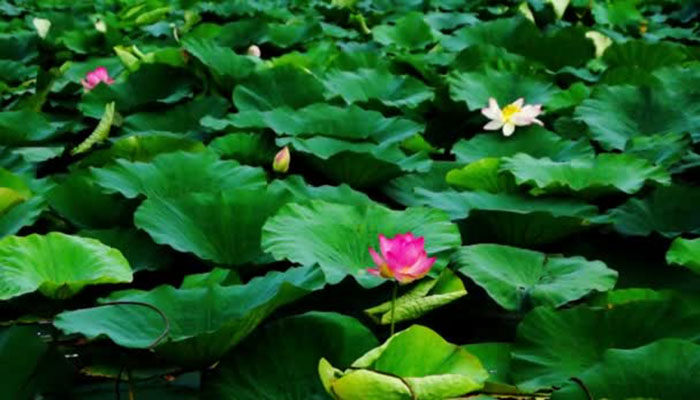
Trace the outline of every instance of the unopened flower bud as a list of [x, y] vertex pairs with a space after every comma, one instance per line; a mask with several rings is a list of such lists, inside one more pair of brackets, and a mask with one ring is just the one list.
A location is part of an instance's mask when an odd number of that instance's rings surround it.
[[251, 45], [247, 50], [247, 54], [250, 56], [261, 58], [261, 51], [259, 47], [255, 45]]
[[276, 154], [274, 158], [273, 165], [273, 170], [280, 173], [285, 173], [288, 171], [290, 163], [290, 155], [289, 148], [286, 146]]
[[32, 21], [33, 25], [36, 30], [39, 37], [43, 39], [46, 37], [49, 31], [51, 26], [51, 22], [47, 19], [39, 18], [34, 18]]

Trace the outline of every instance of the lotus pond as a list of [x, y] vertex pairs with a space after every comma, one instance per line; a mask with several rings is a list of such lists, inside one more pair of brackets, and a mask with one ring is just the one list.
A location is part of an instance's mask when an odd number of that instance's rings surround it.
[[225, 0], [0, 0], [0, 398], [11, 400], [201, 400], [604, 400], [690, 400], [700, 398], [700, 2], [687, 0]]

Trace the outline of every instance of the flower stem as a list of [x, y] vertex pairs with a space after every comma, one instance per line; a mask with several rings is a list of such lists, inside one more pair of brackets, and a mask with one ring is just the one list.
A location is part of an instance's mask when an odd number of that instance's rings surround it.
[[390, 332], [390, 336], [393, 336], [395, 332], [395, 306], [398, 288], [398, 282], [395, 282], [393, 288], [392, 294], [391, 311], [391, 319]]

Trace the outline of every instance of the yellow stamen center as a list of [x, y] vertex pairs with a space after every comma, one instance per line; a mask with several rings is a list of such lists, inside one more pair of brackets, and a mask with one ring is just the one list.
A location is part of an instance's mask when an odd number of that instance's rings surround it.
[[512, 117], [514, 115], [520, 112], [522, 108], [517, 105], [518, 104], [513, 103], [508, 105], [502, 109], [502, 114], [504, 122], [508, 123]]

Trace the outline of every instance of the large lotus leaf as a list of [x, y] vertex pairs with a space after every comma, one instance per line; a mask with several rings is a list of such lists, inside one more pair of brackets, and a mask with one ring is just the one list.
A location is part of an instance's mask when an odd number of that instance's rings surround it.
[[406, 206], [418, 206], [422, 205], [420, 199], [416, 197], [415, 192], [416, 188], [421, 188], [435, 192], [446, 191], [450, 189], [446, 181], [446, 174], [450, 171], [461, 166], [461, 163], [444, 161], [437, 161], [432, 163], [430, 169], [424, 172], [407, 174], [392, 180], [382, 190], [395, 201]]
[[431, 27], [425, 20], [421, 13], [409, 13], [397, 20], [394, 25], [381, 25], [373, 28], [372, 32], [374, 40], [385, 46], [392, 45], [402, 48], [413, 50], [424, 48], [432, 43], [437, 39]]
[[629, 140], [639, 136], [648, 135], [691, 132], [700, 128], [700, 118], [697, 113], [697, 106], [682, 100], [679, 96], [662, 87], [632, 86], [598, 86], [592, 96], [576, 108], [575, 114], [578, 119], [586, 123], [592, 132], [593, 138], [606, 148], [624, 150]]
[[22, 177], [11, 172], [3, 168], [0, 168], [0, 217], [17, 204], [26, 200], [33, 195], [30, 188]]
[[95, 151], [82, 160], [76, 163], [76, 165], [85, 166], [102, 166], [117, 159], [123, 159], [134, 162], [148, 162], [160, 154], [179, 151], [194, 152], [202, 152], [205, 148], [202, 142], [187, 138], [174, 134], [161, 134], [163, 133], [145, 136], [129, 136], [120, 138], [115, 141], [109, 149]]
[[437, 208], [446, 211], [452, 220], [463, 220], [463, 238], [469, 243], [494, 241], [517, 246], [524, 246], [548, 243], [589, 228], [593, 218], [598, 216], [596, 207], [573, 199], [541, 197], [533, 197], [515, 193], [463, 192], [450, 191], [433, 191], [420, 188], [416, 188], [413, 194], [415, 204]]
[[696, 273], [700, 273], [700, 239], [690, 239], [676, 238], [672, 243], [670, 248], [666, 255], [666, 261], [670, 264], [677, 264], [688, 268]]
[[215, 118], [223, 116], [228, 108], [228, 103], [224, 98], [216, 96], [198, 98], [190, 102], [178, 105], [164, 111], [150, 111], [135, 113], [130, 115], [124, 119], [123, 130], [130, 134], [151, 134], [155, 132], [183, 134], [196, 133], [202, 130], [199, 121], [205, 116], [209, 116]]
[[439, 254], [460, 245], [460, 239], [457, 227], [451, 223], [442, 211], [423, 208], [409, 208], [403, 211], [394, 211], [378, 205], [355, 206], [316, 201], [312, 201], [305, 205], [292, 203], [285, 206], [274, 216], [269, 219], [263, 228], [263, 248], [279, 260], [285, 259], [304, 265], [319, 264], [326, 277], [327, 281], [332, 284], [338, 283], [350, 274], [364, 287], [373, 287], [381, 284], [383, 280], [368, 273], [366, 271], [373, 263], [367, 248], [377, 247], [379, 233], [391, 238], [398, 233], [412, 232], [417, 236], [424, 236], [426, 253], [446, 261], [445, 254]]
[[130, 228], [111, 228], [113, 229], [91, 230], [83, 230], [79, 232], [79, 236], [90, 238], [98, 240], [104, 244], [120, 251], [128, 261], [133, 271], [136, 272], [144, 270], [154, 270], [165, 269], [169, 267], [175, 262], [175, 258], [168, 249], [155, 244], [146, 233]]
[[230, 48], [217, 45], [213, 40], [206, 40], [190, 37], [183, 39], [183, 46], [186, 51], [198, 59], [211, 70], [217, 80], [230, 90], [236, 82], [249, 76], [254, 70], [256, 66], [256, 62], [253, 57], [238, 55]]
[[[15, 111], [0, 111], [0, 131], [2, 131], [2, 135], [0, 135], [0, 145], [14, 145], [41, 141], [53, 138], [56, 134], [58, 130], [56, 125], [51, 123], [45, 115], [41, 113], [28, 110], [19, 110]], [[101, 115], [103, 108], [101, 108], [99, 115]]]
[[441, 39], [441, 43], [446, 49], [456, 52], [475, 45], [491, 45], [499, 47], [505, 47], [510, 43], [514, 43], [517, 36], [524, 32], [533, 33], [532, 23], [524, 18], [503, 18], [490, 21], [485, 21], [462, 28], [458, 30], [449, 36], [445, 36]]
[[103, 168], [92, 168], [96, 183], [110, 190], [116, 191], [129, 198], [133, 198], [143, 194], [150, 197], [162, 196], [171, 197], [197, 192], [207, 192], [237, 188], [257, 189], [266, 185], [266, 179], [264, 171], [260, 169], [241, 165], [234, 161], [221, 161], [215, 154], [207, 152], [194, 153], [182, 152], [176, 152], [158, 155], [150, 162], [132, 162], [124, 160], [118, 160], [114, 163]]
[[453, 398], [481, 389], [489, 375], [477, 358], [464, 349], [449, 343], [432, 330], [419, 325], [414, 326], [396, 334], [380, 346], [368, 352], [352, 364], [351, 368], [344, 371], [337, 370], [326, 360], [322, 358], [319, 368], [320, 375], [326, 389], [335, 399], [352, 400], [375, 398], [405, 400], [425, 400]]
[[233, 159], [243, 164], [252, 165], [268, 165], [279, 150], [275, 145], [271, 135], [265, 135], [257, 133], [232, 133], [213, 140], [208, 147], [222, 158], [227, 159]]
[[625, 42], [612, 44], [604, 53], [603, 60], [609, 68], [624, 67], [629, 67], [638, 68], [649, 73], [655, 69], [680, 63], [686, 60], [687, 56], [683, 46], [673, 43], [660, 41], [658, 42], [653, 42], [642, 40], [630, 40]]
[[340, 96], [347, 103], [365, 102], [376, 99], [386, 106], [393, 107], [403, 107], [414, 108], [426, 101], [433, 99], [434, 95], [433, 90], [417, 79], [409, 76], [396, 75], [384, 70], [362, 68], [354, 71], [334, 70], [330, 71], [325, 75], [324, 82], [330, 98]]
[[539, 307], [530, 312], [518, 326], [517, 337], [513, 350], [512, 374], [520, 389], [529, 391], [558, 386], [568, 381], [570, 377], [578, 376], [601, 361], [607, 349], [633, 349], [666, 337], [684, 338], [695, 342], [700, 341], [700, 315], [696, 303], [685, 304], [680, 300], [672, 298], [641, 300], [595, 308], [583, 306], [558, 311], [548, 307]]
[[594, 153], [593, 149], [586, 140], [569, 141], [541, 127], [534, 126], [517, 131], [515, 135], [507, 138], [500, 134], [488, 133], [478, 135], [468, 140], [461, 140], [454, 145], [452, 152], [460, 162], [471, 162], [488, 157], [506, 157], [521, 153], [525, 153], [538, 158], [547, 157], [555, 161], [566, 161], [578, 158], [586, 158], [593, 157]]
[[207, 398], [251, 400], [326, 400], [328, 396], [318, 376], [318, 363], [321, 358], [326, 358], [335, 365], [346, 367], [367, 351], [377, 346], [378, 342], [372, 333], [358, 321], [350, 317], [334, 313], [311, 312], [306, 314], [284, 318], [267, 325], [233, 351], [226, 355], [217, 368], [205, 381], [203, 390]]
[[682, 160], [687, 153], [691, 146], [691, 138], [687, 135], [670, 133], [672, 134], [644, 136], [636, 137], [630, 140], [626, 149], [626, 153], [649, 160], [651, 163], [668, 167], [673, 165]]
[[146, 199], [134, 214], [134, 222], [137, 227], [144, 230], [159, 244], [166, 244], [179, 251], [192, 253], [203, 259], [229, 266], [242, 265], [253, 261], [263, 254], [260, 246], [261, 229], [267, 218], [275, 213], [279, 207], [292, 198], [290, 194], [278, 188], [267, 188], [247, 189], [243, 188], [214, 192], [192, 193], [175, 198], [157, 196]]
[[480, 286], [500, 305], [509, 311], [518, 311], [531, 307], [543, 305], [557, 307], [581, 298], [593, 291], [607, 291], [614, 287], [618, 274], [599, 261], [589, 261], [581, 257], [564, 258], [524, 249], [492, 244], [480, 244], [463, 247], [455, 253], [454, 260], [459, 272], [471, 278]]
[[562, 389], [552, 393], [552, 400], [586, 400], [592, 397], [603, 399], [650, 399], [683, 400], [695, 397], [700, 389], [700, 345], [686, 341], [675, 339], [664, 339], [635, 349], [623, 350], [613, 349], [606, 351], [600, 363], [579, 375], [578, 379], [585, 384], [585, 389], [579, 383], [569, 382]]
[[427, 153], [422, 151], [408, 156], [398, 143], [383, 144], [379, 145], [368, 142], [352, 142], [326, 137], [315, 137], [304, 139], [290, 137], [278, 139], [277, 144], [282, 145], [292, 144], [294, 150], [307, 154], [310, 161], [319, 171], [334, 181], [345, 183], [358, 188], [364, 188], [374, 186], [396, 177], [403, 172], [424, 171], [430, 167], [431, 162]]
[[119, 112], [123, 114], [135, 111], [149, 105], [161, 103], [170, 104], [191, 96], [196, 82], [192, 76], [183, 69], [160, 64], [144, 64], [135, 72], [122, 81], [120, 77], [113, 85], [100, 84], [85, 94], [79, 106], [80, 110], [87, 116], [97, 118], [101, 116], [107, 103], [114, 101]]
[[[449, 269], [445, 269], [437, 279], [422, 280], [404, 294], [396, 298], [395, 305], [393, 312], [394, 322], [402, 322], [417, 319], [431, 311], [454, 301], [466, 295], [467, 292], [462, 281]], [[377, 306], [365, 310], [366, 314], [378, 324], [387, 325], [392, 322], [392, 302], [389, 300]]]
[[481, 72], [458, 72], [451, 74], [448, 78], [450, 89], [450, 96], [453, 100], [466, 102], [469, 110], [477, 110], [487, 106], [490, 97], [495, 98], [502, 107], [522, 97], [527, 104], [545, 104], [557, 91], [553, 84], [539, 77], [504, 71], [498, 71], [490, 69]]
[[641, 11], [636, 7], [642, 3], [638, 0], [620, 0], [622, 1], [598, 2], [592, 5], [592, 13], [597, 23], [603, 25], [609, 25], [621, 27], [632, 25], [636, 25], [644, 19]]
[[[276, 309], [324, 286], [322, 274], [316, 268], [300, 267], [281, 272], [274, 271], [254, 279], [243, 285], [198, 287], [186, 289], [177, 289], [171, 286], [160, 286], [150, 291], [132, 290], [117, 292], [102, 300], [101, 306], [79, 310], [64, 312], [55, 317], [54, 325], [67, 333], [81, 333], [90, 339], [105, 336], [122, 347], [145, 348], [155, 345], [156, 352], [182, 365], [204, 367], [216, 361], [255, 329], [257, 325]], [[144, 303], [154, 307], [160, 311], [138, 304], [108, 304], [112, 302], [131, 302]], [[165, 328], [164, 318], [167, 318], [169, 330]], [[161, 335], [165, 336], [157, 343]]]
[[616, 230], [624, 234], [630, 235], [647, 236], [653, 232], [657, 232], [667, 237], [674, 237], [684, 233], [700, 233], [700, 212], [696, 206], [700, 201], [700, 190], [696, 187], [676, 185], [658, 188], [645, 198], [632, 198], [622, 205], [611, 210], [605, 215], [595, 221], [613, 224]]
[[127, 261], [119, 251], [104, 245], [96, 240], [72, 236], [57, 232], [53, 232], [46, 235], [33, 234], [25, 237], [9, 236], [0, 240], [0, 301], [37, 291], [50, 298], [61, 299], [71, 297], [88, 285], [98, 284], [128, 282], [132, 281], [132, 272]]
[[599, 154], [596, 158], [581, 159], [559, 162], [553, 161], [547, 158], [534, 158], [526, 154], [519, 154], [502, 160], [502, 170], [507, 171], [513, 175], [517, 183], [533, 187], [533, 192], [537, 194], [544, 193], [554, 193], [570, 191], [589, 197], [620, 191], [629, 194], [633, 194], [642, 189], [646, 182], [653, 182], [663, 185], [669, 185], [671, 180], [669, 173], [660, 167], [652, 165], [647, 161], [630, 155], [622, 154]]
[[322, 83], [312, 74], [300, 68], [289, 65], [284, 65], [278, 67], [259, 70], [244, 82], [236, 86], [233, 92], [234, 104], [239, 111], [270, 111], [282, 107], [289, 107], [293, 109], [301, 108], [324, 100]]
[[281, 180], [275, 180], [270, 184], [270, 188], [276, 190], [283, 190], [292, 194], [296, 202], [301, 202], [305, 200], [321, 200], [334, 203], [357, 205], [370, 205], [376, 203], [362, 192], [353, 189], [347, 185], [332, 186], [328, 185], [320, 186], [312, 186], [306, 183], [301, 175], [293, 175]]
[[510, 377], [511, 351], [512, 343], [496, 343], [478, 343], [461, 346], [466, 350], [478, 358], [489, 374], [486, 384], [485, 392], [493, 384], [504, 384], [508, 385], [512, 383]]
[[354, 105], [343, 108], [325, 104], [314, 104], [298, 110], [287, 108], [279, 108], [269, 111], [248, 111], [235, 114], [228, 120], [223, 120], [223, 126], [219, 125], [219, 121], [212, 123], [212, 119], [204, 119], [203, 124], [215, 128], [224, 127], [230, 123], [239, 128], [270, 128], [278, 134], [286, 134], [296, 136], [304, 136], [319, 135], [354, 140], [371, 139], [378, 143], [387, 142], [399, 142], [423, 131], [423, 126], [411, 120], [398, 117], [385, 117], [379, 112], [366, 110]]
[[472, 162], [461, 168], [452, 170], [447, 173], [445, 177], [446, 183], [464, 190], [477, 191], [484, 191], [493, 193], [506, 192], [514, 192], [517, 188], [514, 179], [509, 175], [501, 173], [501, 160], [497, 158], [484, 158], [480, 160]]
[[300, 19], [296, 19], [285, 23], [268, 23], [265, 35], [261, 38], [261, 42], [269, 42], [278, 47], [284, 48], [292, 46], [296, 44], [310, 40], [321, 34], [322, 32], [320, 24], [316, 21], [308, 21]]
[[78, 171], [71, 174], [44, 195], [52, 209], [62, 217], [79, 227], [86, 228], [108, 228], [121, 225], [130, 220], [134, 209], [119, 195], [104, 193], [104, 189], [96, 184], [92, 176], [85, 171]]

